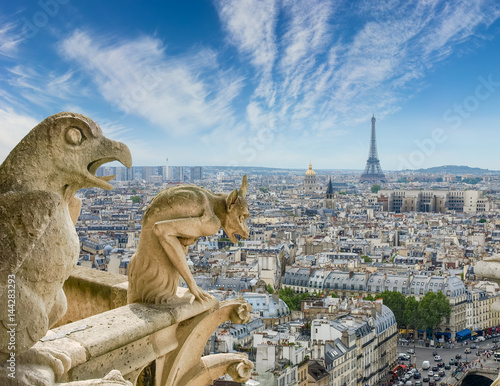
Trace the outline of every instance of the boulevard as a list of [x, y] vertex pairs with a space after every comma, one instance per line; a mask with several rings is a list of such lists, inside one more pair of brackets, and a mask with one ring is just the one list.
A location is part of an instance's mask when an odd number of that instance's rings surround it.
[[[423, 385], [428, 385], [428, 382], [423, 382], [424, 379], [438, 362], [442, 362], [449, 365], [451, 359], [455, 359], [458, 353], [462, 357], [456, 361], [461, 362], [463, 368], [467, 366], [476, 368], [493, 369], [500, 369], [500, 362], [495, 361], [492, 354], [488, 359], [484, 351], [488, 351], [495, 352], [496, 346], [500, 352], [499, 343], [493, 343], [493, 339], [489, 339], [482, 342], [472, 342], [468, 339], [467, 344], [460, 342], [455, 344], [454, 347], [448, 348], [424, 347], [418, 345], [411, 342], [407, 344], [398, 344], [398, 355], [402, 353], [410, 355], [410, 360], [398, 361], [401, 364], [408, 365], [408, 369], [415, 365], [422, 377], [418, 379]], [[452, 375], [457, 370], [457, 366], [453, 365], [450, 369], [446, 370], [441, 366], [439, 370], [445, 370], [445, 376], [441, 377], [439, 381], [434, 381], [431, 376], [430, 382], [436, 382], [436, 385], [444, 384], [449, 385], [453, 385], [458, 380]], [[431, 367], [426, 370], [421, 369], [423, 361], [429, 361]], [[443, 359], [437, 362], [434, 358], [434, 351]], [[411, 378], [412, 385], [415, 385], [416, 379]], [[470, 349], [471, 353], [466, 353], [466, 349]], [[475, 344], [477, 347], [473, 349], [470, 347]], [[476, 355], [478, 351], [482, 354]], [[414, 349], [414, 353], [410, 352]]]

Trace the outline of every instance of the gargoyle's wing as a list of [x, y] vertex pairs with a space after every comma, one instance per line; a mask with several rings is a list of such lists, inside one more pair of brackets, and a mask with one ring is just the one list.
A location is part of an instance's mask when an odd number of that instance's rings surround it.
[[37, 241], [44, 233], [51, 220], [52, 215], [59, 205], [62, 205], [61, 196], [56, 193], [48, 191], [32, 191], [28, 192], [12, 192], [0, 194], [0, 278], [11, 274], [15, 274], [37, 243]]

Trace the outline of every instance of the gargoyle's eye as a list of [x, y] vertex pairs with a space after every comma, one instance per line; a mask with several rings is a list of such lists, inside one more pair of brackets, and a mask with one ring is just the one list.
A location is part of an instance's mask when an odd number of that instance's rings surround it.
[[68, 143], [72, 145], [79, 145], [83, 142], [84, 137], [80, 129], [75, 127], [70, 127], [66, 132], [65, 138], [67, 143]]

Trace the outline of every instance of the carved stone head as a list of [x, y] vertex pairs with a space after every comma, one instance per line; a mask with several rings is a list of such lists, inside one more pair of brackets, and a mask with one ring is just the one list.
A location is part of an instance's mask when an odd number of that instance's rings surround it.
[[222, 223], [222, 227], [232, 242], [237, 244], [236, 233], [245, 239], [249, 237], [249, 229], [244, 222], [249, 216], [248, 206], [245, 198], [247, 191], [248, 183], [246, 174], [245, 176], [244, 174], [241, 186], [239, 190], [235, 189], [226, 197], [226, 203], [227, 215]]

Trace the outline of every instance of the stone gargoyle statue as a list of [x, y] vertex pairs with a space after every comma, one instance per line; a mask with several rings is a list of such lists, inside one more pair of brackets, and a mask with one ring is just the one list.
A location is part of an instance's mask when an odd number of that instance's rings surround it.
[[[11, 152], [0, 166], [0, 362], [15, 361], [20, 371], [23, 364], [48, 366], [58, 375], [70, 368], [70, 359], [64, 352], [56, 350], [35, 351], [32, 347], [65, 314], [67, 305], [62, 285], [77, 263], [80, 248], [75, 226], [81, 207], [81, 202], [74, 194], [81, 188], [97, 187], [108, 190], [113, 188], [108, 182], [115, 176], [99, 177], [95, 175], [97, 168], [104, 163], [117, 160], [129, 168], [132, 164], [131, 153], [126, 145], [105, 138], [99, 126], [91, 118], [75, 113], [63, 112], [47, 118], [30, 131]], [[26, 384], [44, 384], [31, 379], [25, 379]], [[23, 384], [19, 377], [16, 384]]]
[[[250, 319], [251, 306], [241, 298], [218, 303], [216, 299], [203, 291], [198, 287], [187, 265], [186, 256], [189, 246], [195, 243], [199, 237], [213, 235], [222, 227], [230, 239], [236, 244], [235, 233], [244, 238], [249, 237], [249, 228], [244, 224], [249, 215], [248, 206], [245, 198], [247, 190], [247, 177], [244, 176], [240, 189], [227, 194], [216, 194], [198, 186], [184, 185], [168, 188], [162, 191], [151, 201], [143, 216], [141, 233], [137, 249], [128, 267], [129, 284], [127, 296], [128, 303], [141, 303], [167, 309], [180, 309], [187, 304], [202, 310], [197, 316], [186, 321], [177, 329], [175, 350], [156, 362], [156, 375], [158, 384], [181, 386], [204, 386], [211, 383], [221, 375], [228, 374], [237, 382], [246, 382], [250, 377], [253, 364], [246, 355], [232, 353], [214, 354], [202, 357], [203, 348], [212, 333], [219, 325], [227, 320], [231, 320], [235, 323], [247, 323]], [[192, 295], [186, 293], [186, 289], [178, 287], [180, 276], [184, 279]]]
[[141, 233], [137, 249], [128, 267], [129, 284], [128, 293], [128, 303], [140, 302], [145, 303], [164, 304], [177, 296], [179, 276], [182, 276], [195, 299], [201, 302], [209, 299], [210, 295], [201, 290], [196, 284], [187, 264], [186, 255], [189, 245], [194, 244], [199, 237], [213, 235], [222, 227], [232, 242], [237, 243], [235, 233], [246, 239], [249, 235], [249, 230], [244, 221], [250, 216], [245, 198], [247, 189], [247, 177], [244, 175], [240, 190], [235, 189], [229, 194], [216, 194], [195, 185], [182, 185], [165, 189], [152, 199], [143, 216]]

